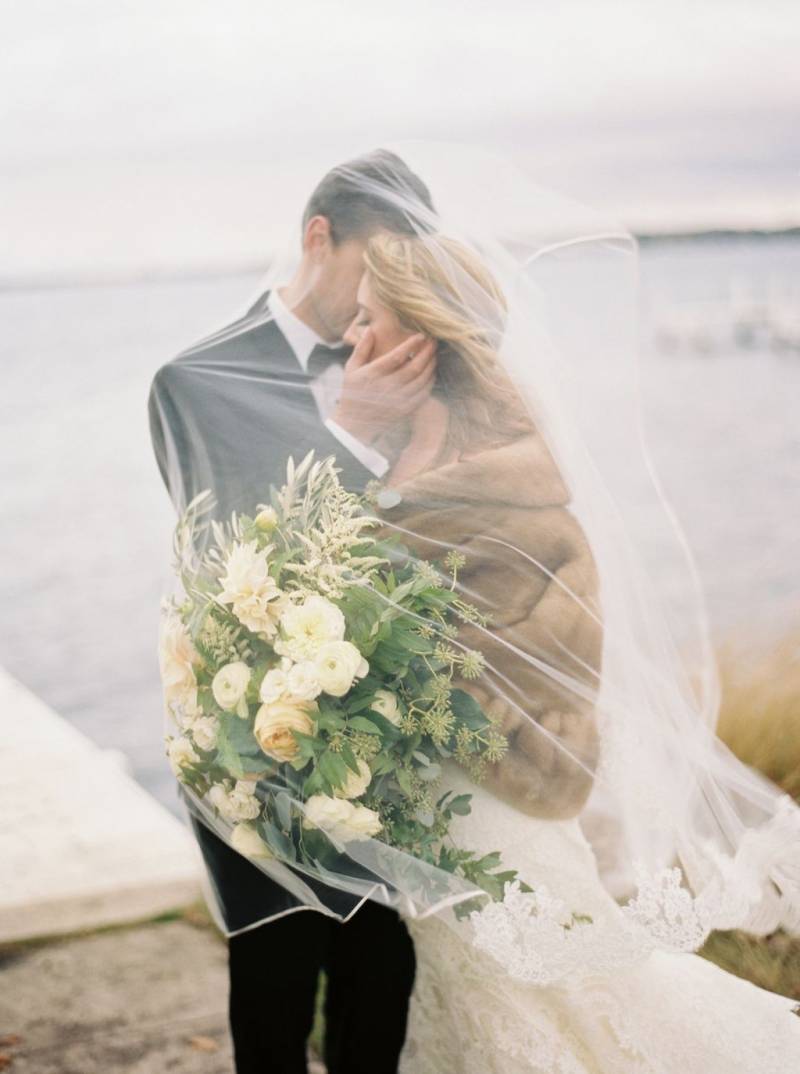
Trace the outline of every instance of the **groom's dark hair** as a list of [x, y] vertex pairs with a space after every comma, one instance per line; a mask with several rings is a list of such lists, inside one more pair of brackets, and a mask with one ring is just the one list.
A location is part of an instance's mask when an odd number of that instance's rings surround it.
[[335, 245], [350, 239], [360, 238], [382, 228], [401, 234], [410, 235], [432, 230], [435, 211], [427, 185], [394, 153], [380, 148], [331, 169], [311, 194], [303, 215], [303, 232], [310, 218], [321, 214], [329, 221], [331, 238]]

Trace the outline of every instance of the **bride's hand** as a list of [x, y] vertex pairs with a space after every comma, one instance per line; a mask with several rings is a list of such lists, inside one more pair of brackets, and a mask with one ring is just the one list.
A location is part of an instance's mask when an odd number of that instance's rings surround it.
[[394, 428], [416, 411], [429, 395], [435, 370], [435, 342], [418, 333], [379, 357], [373, 357], [374, 334], [366, 327], [359, 342], [346, 362], [340, 400], [332, 416], [335, 421], [363, 443], [373, 444], [381, 434]]

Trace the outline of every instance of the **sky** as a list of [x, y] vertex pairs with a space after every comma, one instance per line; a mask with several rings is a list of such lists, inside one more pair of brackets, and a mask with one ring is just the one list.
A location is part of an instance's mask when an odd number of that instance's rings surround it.
[[268, 219], [262, 208], [279, 165], [310, 148], [332, 156], [405, 136], [479, 142], [514, 155], [538, 181], [602, 207], [634, 231], [670, 231], [718, 226], [775, 227], [800, 224], [800, 4], [783, 0], [714, 0], [564, 1], [406, 0], [402, 3], [324, 0], [225, 0], [114, 0], [30, 0], [13, 6], [8, 1], [0, 51], [1, 164], [11, 255], [2, 273], [7, 281], [249, 262], [263, 254]]

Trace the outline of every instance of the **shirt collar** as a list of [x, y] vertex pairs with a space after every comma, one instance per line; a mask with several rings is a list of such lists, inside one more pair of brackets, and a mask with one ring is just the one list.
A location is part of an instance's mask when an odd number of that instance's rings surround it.
[[284, 336], [299, 362], [304, 372], [307, 370], [309, 356], [316, 345], [321, 345], [330, 347], [338, 344], [328, 344], [310, 327], [293, 313], [286, 305], [279, 295], [277, 288], [273, 288], [269, 293], [268, 302], [268, 307], [278, 328]]

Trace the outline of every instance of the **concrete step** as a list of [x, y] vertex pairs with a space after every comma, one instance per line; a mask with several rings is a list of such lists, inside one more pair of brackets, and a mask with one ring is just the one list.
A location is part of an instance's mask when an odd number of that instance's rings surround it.
[[188, 828], [123, 771], [114, 752], [104, 752], [4, 670], [0, 671], [0, 941], [61, 934], [95, 926], [134, 921], [186, 905], [201, 897], [202, 858]]

